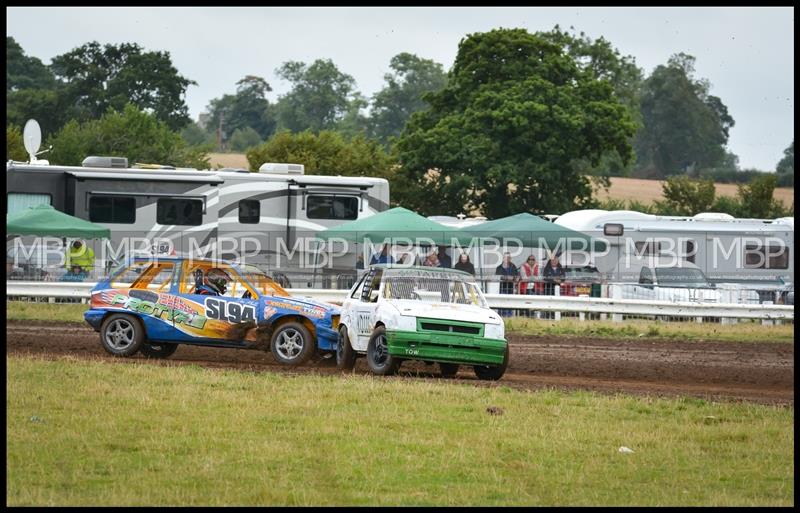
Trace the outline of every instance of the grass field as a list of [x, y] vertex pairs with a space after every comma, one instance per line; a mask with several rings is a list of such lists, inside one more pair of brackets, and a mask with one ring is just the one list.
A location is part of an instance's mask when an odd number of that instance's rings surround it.
[[[620, 177], [612, 177], [609, 191], [601, 190], [596, 192], [596, 197], [601, 200], [609, 199], [626, 200], [636, 200], [645, 204], [662, 199], [662, 187], [663, 181]], [[232, 153], [210, 153], [210, 160], [212, 168], [217, 167], [236, 167], [249, 169], [249, 164], [244, 154]], [[783, 202], [787, 206], [794, 203], [793, 188], [775, 188], [774, 198]], [[736, 184], [715, 183], [716, 196], [724, 196], [735, 197], [738, 190]]]
[[[721, 340], [792, 342], [794, 333], [793, 324], [764, 326], [757, 322], [744, 322], [734, 325], [722, 325], [710, 323], [696, 324], [691, 322], [673, 323], [627, 320], [623, 323], [616, 323], [608, 321], [580, 321], [569, 319], [563, 319], [559, 322], [522, 318], [506, 319], [506, 327], [509, 334], [602, 337], [616, 337], [677, 338], [692, 340], [708, 339]], [[7, 301], [7, 319], [61, 322], [84, 323], [83, 314], [89, 307], [83, 304], [57, 304], [17, 301]]]
[[[7, 356], [7, 505], [721, 505], [793, 505], [794, 409], [735, 403], [715, 404], [696, 399], [670, 400], [545, 391], [535, 393], [451, 384], [438, 380], [385, 379], [369, 376], [320, 376], [224, 371], [187, 366], [175, 367]], [[488, 407], [502, 408], [502, 415], [487, 414]], [[621, 445], [634, 450], [630, 455], [618, 451]]]

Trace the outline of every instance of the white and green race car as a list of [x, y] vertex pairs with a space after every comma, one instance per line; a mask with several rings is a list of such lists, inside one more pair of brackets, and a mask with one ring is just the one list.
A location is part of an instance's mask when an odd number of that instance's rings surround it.
[[366, 356], [370, 370], [379, 375], [393, 375], [404, 360], [419, 360], [438, 364], [443, 377], [454, 377], [462, 364], [472, 366], [478, 379], [497, 380], [504, 374], [508, 364], [509, 352], [501, 317], [489, 307], [472, 275], [457, 270], [440, 268], [376, 265], [371, 267], [348, 293], [342, 305], [336, 354], [337, 368], [352, 369], [358, 356]]

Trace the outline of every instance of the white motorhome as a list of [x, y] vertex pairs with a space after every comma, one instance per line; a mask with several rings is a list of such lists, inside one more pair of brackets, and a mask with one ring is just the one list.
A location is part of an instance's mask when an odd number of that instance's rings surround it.
[[[108, 250], [112, 256], [157, 245], [178, 254], [212, 254], [226, 259], [245, 252], [249, 262], [270, 270], [279, 269], [285, 273], [299, 268], [313, 248], [297, 245], [311, 238], [318, 231], [352, 220], [364, 218], [387, 209], [389, 204], [389, 182], [383, 178], [305, 175], [303, 164], [263, 164], [257, 173], [242, 169], [202, 170], [143, 165], [128, 166], [127, 159], [116, 157], [87, 157], [79, 167], [8, 161], [7, 166], [7, 196], [8, 214], [43, 202], [68, 214], [108, 227], [112, 231]], [[352, 269], [352, 258], [342, 260], [342, 265]], [[329, 271], [336, 272], [334, 263]]]
[[703, 213], [690, 217], [653, 215], [632, 211], [579, 210], [567, 213], [559, 217], [554, 223], [592, 236], [605, 238], [609, 243], [608, 251], [594, 256], [594, 264], [607, 280], [614, 282], [638, 283], [642, 261], [659, 257], [662, 267], [664, 257], [694, 263], [713, 284], [737, 284], [743, 287], [766, 291], [786, 291], [793, 288], [794, 278], [793, 252], [794, 248], [793, 218], [782, 218], [773, 220], [755, 219], [737, 219], [723, 213]]

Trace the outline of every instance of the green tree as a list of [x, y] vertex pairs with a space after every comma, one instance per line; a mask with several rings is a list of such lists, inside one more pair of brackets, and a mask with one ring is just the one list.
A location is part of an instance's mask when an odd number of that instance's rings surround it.
[[794, 183], [794, 166], [793, 162], [794, 158], [794, 142], [792, 141], [791, 145], [784, 150], [784, 157], [780, 160], [776, 166], [776, 172], [778, 176], [778, 186], [784, 187], [789, 186], [793, 187]]
[[614, 95], [612, 86], [584, 71], [558, 45], [520, 29], [501, 29], [470, 35], [462, 40], [445, 88], [426, 97], [431, 104], [430, 109], [413, 114], [397, 143], [398, 153], [402, 165], [397, 178], [405, 187], [402, 204], [428, 215], [477, 210], [492, 218], [520, 212], [560, 213], [590, 204], [592, 190], [588, 179], [578, 172], [576, 162], [583, 159], [596, 166], [603, 155], [614, 149], [626, 163], [631, 157], [630, 138], [635, 129], [629, 111]]
[[776, 213], [780, 214], [783, 210], [783, 204], [773, 198], [774, 190], [777, 184], [777, 177], [771, 173], [766, 173], [762, 176], [756, 178], [746, 185], [737, 185], [737, 195], [742, 207], [742, 215], [755, 218], [774, 218]]
[[447, 76], [440, 64], [428, 59], [424, 59], [410, 53], [403, 52], [391, 58], [390, 67], [393, 73], [383, 75], [387, 85], [373, 96], [371, 114], [369, 120], [369, 134], [387, 145], [392, 138], [399, 136], [412, 113], [428, 108], [424, 98], [424, 94], [441, 90], [447, 82]]
[[52, 164], [65, 165], [79, 165], [87, 155], [108, 155], [128, 158], [130, 164], [140, 162], [208, 169], [210, 165], [204, 148], [189, 148], [178, 133], [172, 131], [167, 124], [159, 120], [153, 115], [142, 111], [132, 104], [127, 104], [121, 112], [110, 108], [100, 119], [81, 122], [73, 119], [48, 141], [54, 148], [48, 155], [48, 159]]
[[674, 176], [668, 178], [662, 186], [665, 205], [676, 215], [692, 216], [701, 212], [709, 211], [714, 202], [715, 196], [715, 186], [713, 180], [693, 180], [686, 176]]
[[306, 174], [325, 174], [349, 176], [374, 176], [391, 178], [394, 162], [378, 141], [365, 138], [362, 134], [348, 139], [337, 131], [322, 131], [316, 134], [308, 130], [297, 134], [287, 131], [280, 131], [267, 141], [259, 146], [251, 149], [246, 154], [252, 171], [256, 171], [264, 162], [286, 162], [304, 164]]
[[[561, 46], [565, 52], [573, 58], [580, 69], [592, 75], [595, 79], [607, 81], [612, 85], [615, 94], [622, 104], [626, 106], [632, 119], [636, 124], [637, 130], [641, 128], [640, 94], [643, 78], [643, 72], [637, 65], [633, 56], [624, 56], [603, 37], [593, 40], [583, 32], [576, 34], [571, 26], [572, 33], [562, 30], [557, 24], [550, 32], [537, 32], [536, 35]], [[633, 162], [624, 163], [616, 151], [610, 151], [601, 158], [598, 165], [592, 166], [588, 160], [584, 159], [576, 163], [581, 173], [598, 176], [601, 184], [607, 186], [611, 183], [603, 177], [612, 176], [626, 176], [630, 174]], [[635, 136], [631, 136], [631, 145]]]
[[69, 104], [76, 109], [79, 119], [91, 119], [101, 117], [109, 107], [121, 111], [128, 102], [155, 115], [157, 119], [164, 122], [173, 130], [180, 129], [190, 121], [184, 98], [187, 87], [197, 83], [180, 75], [172, 63], [169, 52], [147, 52], [135, 42], [101, 46], [98, 42], [91, 42], [53, 59], [50, 68], [63, 85], [63, 92]]
[[215, 143], [215, 139], [214, 135], [209, 133], [194, 122], [193, 122], [186, 125], [179, 133], [188, 146], [212, 145], [212, 148]]
[[7, 58], [6, 62], [7, 84], [7, 92], [25, 89], [50, 90], [56, 88], [56, 81], [54, 75], [47, 66], [43, 64], [41, 60], [35, 57], [27, 56], [22, 48], [13, 37], [7, 36]]
[[642, 176], [661, 177], [687, 172], [696, 177], [702, 169], [717, 167], [725, 160], [729, 129], [734, 125], [734, 119], [729, 114], [726, 107], [718, 97], [709, 95], [710, 84], [705, 80], [693, 79], [695, 57], [680, 53], [671, 57], [666, 65], [658, 66], [643, 83], [641, 95], [641, 109], [643, 126], [637, 135], [635, 146], [638, 159], [638, 173]]
[[279, 128], [297, 132], [308, 130], [315, 132], [323, 130], [333, 130], [352, 108], [352, 97], [355, 91], [355, 81], [353, 77], [340, 71], [330, 59], [318, 59], [309, 65], [296, 61], [285, 62], [276, 72], [279, 77], [292, 83], [292, 90], [278, 99], [278, 116]]
[[72, 113], [59, 94], [59, 85], [50, 69], [41, 62], [38, 58], [27, 56], [22, 48], [13, 37], [7, 37], [7, 122], [15, 125], [24, 126], [28, 119], [36, 119], [42, 128], [44, 134], [53, 133], [65, 123]]
[[243, 152], [252, 147], [256, 146], [262, 142], [260, 135], [253, 129], [249, 127], [245, 127], [244, 129], [237, 129], [232, 135], [229, 142], [231, 150], [238, 152]]
[[33, 89], [23, 89], [7, 92], [7, 122], [20, 126], [24, 126], [28, 119], [35, 119], [39, 123], [44, 136], [55, 133], [74, 114], [69, 107], [65, 105], [64, 98], [55, 90]]
[[17, 126], [9, 125], [7, 128], [7, 160], [26, 161], [30, 158], [24, 146], [22, 131]]
[[210, 101], [208, 108], [209, 115], [208, 128], [216, 137], [216, 131], [222, 127], [221, 141], [225, 146], [236, 131], [250, 128], [256, 132], [262, 141], [274, 133], [277, 121], [276, 120], [275, 106], [270, 103], [265, 94], [273, 89], [262, 77], [247, 75], [236, 83], [237, 89], [235, 94], [231, 95], [227, 94]]

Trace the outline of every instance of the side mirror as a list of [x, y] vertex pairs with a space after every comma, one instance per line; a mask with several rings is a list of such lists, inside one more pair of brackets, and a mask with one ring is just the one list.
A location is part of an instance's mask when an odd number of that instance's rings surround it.
[[379, 290], [372, 290], [370, 293], [370, 297], [369, 301], [373, 303], [376, 302], [377, 302], [379, 295]]

